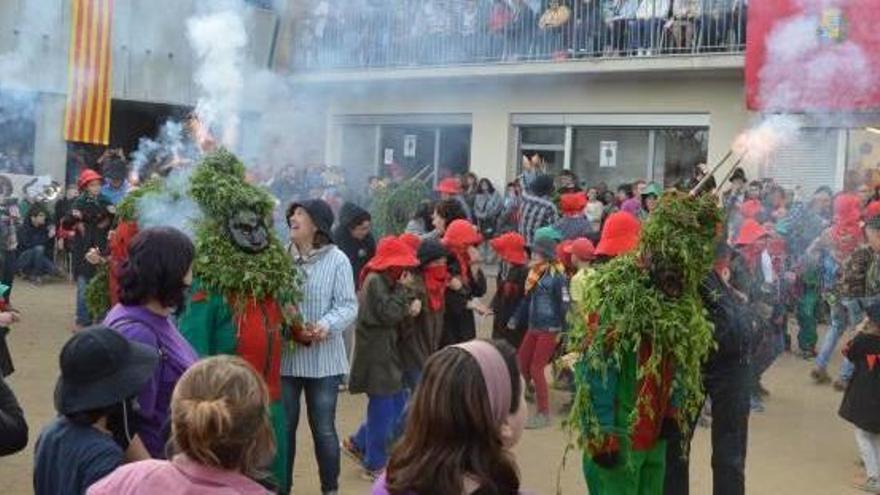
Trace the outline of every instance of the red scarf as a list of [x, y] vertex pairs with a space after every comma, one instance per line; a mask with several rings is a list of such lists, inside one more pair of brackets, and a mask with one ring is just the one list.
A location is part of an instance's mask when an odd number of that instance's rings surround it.
[[448, 281], [448, 269], [446, 265], [427, 266], [423, 271], [424, 281], [426, 289], [428, 301], [428, 305], [431, 311], [439, 311], [443, 306], [446, 288]]
[[468, 246], [464, 246], [460, 247], [447, 245], [447, 247], [455, 257], [460, 267], [460, 275], [462, 284], [466, 286], [469, 285], [470, 279], [470, 258], [468, 254]]

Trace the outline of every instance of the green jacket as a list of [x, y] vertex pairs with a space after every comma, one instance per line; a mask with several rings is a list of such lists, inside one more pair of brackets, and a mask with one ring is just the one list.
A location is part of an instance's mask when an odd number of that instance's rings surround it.
[[409, 291], [399, 284], [392, 284], [385, 275], [375, 273], [368, 276], [362, 289], [362, 298], [357, 319], [354, 357], [349, 380], [349, 389], [351, 393], [366, 393], [372, 395], [392, 395], [402, 390], [402, 365], [398, 348], [398, 331], [400, 326], [409, 315], [409, 306], [414, 297]]

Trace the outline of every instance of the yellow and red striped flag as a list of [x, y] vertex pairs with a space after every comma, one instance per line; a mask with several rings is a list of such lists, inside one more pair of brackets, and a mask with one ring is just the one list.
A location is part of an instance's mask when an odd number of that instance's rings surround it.
[[71, 0], [72, 9], [69, 60], [68, 89], [64, 130], [64, 138], [68, 141], [105, 145], [109, 144], [110, 114], [111, 95], [110, 90], [110, 80], [112, 75], [111, 38], [112, 0]]

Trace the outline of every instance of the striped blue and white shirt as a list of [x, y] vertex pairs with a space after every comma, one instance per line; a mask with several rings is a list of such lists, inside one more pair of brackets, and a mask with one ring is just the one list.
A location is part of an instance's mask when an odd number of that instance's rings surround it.
[[281, 376], [313, 378], [348, 374], [348, 362], [342, 332], [356, 321], [358, 306], [351, 265], [347, 256], [334, 245], [325, 246], [305, 256], [301, 256], [295, 246], [291, 242], [290, 252], [294, 259], [296, 269], [300, 270], [303, 277], [303, 299], [298, 308], [305, 322], [324, 325], [330, 330], [330, 334], [326, 340], [307, 346], [284, 347], [282, 355]]

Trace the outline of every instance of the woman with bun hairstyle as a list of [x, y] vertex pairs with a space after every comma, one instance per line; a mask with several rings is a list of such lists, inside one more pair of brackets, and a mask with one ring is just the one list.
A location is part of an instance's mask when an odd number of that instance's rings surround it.
[[403, 435], [393, 449], [385, 474], [376, 481], [372, 495], [514, 495], [520, 493], [520, 480], [517, 466], [511, 450], [521, 438], [527, 409], [523, 392], [524, 388], [517, 364], [515, 351], [504, 341], [475, 340], [445, 348], [431, 356], [426, 363], [423, 377], [412, 399]]
[[174, 391], [171, 407], [172, 444], [176, 453], [170, 461], [152, 460], [138, 462], [121, 467], [89, 489], [87, 495], [117, 495], [162, 493], [182, 495], [265, 495], [271, 493], [256, 481], [268, 475], [268, 468], [274, 456], [274, 436], [269, 417], [269, 394], [266, 384], [252, 367], [239, 357], [215, 356], [198, 362], [183, 375]]

